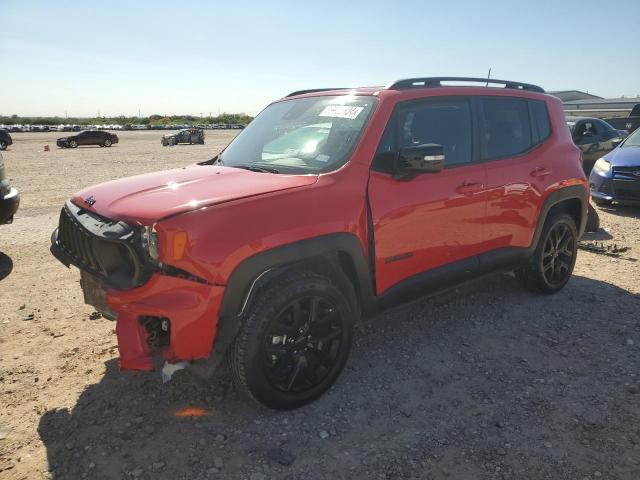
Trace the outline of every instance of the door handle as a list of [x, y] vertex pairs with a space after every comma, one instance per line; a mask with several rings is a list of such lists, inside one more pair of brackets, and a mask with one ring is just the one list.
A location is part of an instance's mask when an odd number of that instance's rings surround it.
[[537, 167], [532, 172], [531, 170], [530, 175], [537, 178], [540, 177], [544, 177], [549, 175], [552, 173], [551, 170], [544, 167]]
[[481, 183], [471, 182], [465, 182], [461, 185], [456, 188], [456, 192], [462, 194], [471, 194], [482, 190], [485, 186]]

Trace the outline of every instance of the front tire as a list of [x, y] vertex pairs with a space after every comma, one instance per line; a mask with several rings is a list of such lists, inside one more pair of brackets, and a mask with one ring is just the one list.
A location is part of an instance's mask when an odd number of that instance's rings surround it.
[[0, 140], [0, 151], [2, 151], [6, 150], [8, 146], [7, 142]]
[[229, 357], [231, 368], [236, 385], [255, 400], [271, 408], [284, 410], [296, 408], [313, 401], [331, 387], [344, 367], [351, 348], [355, 310], [353, 303], [342, 292], [351, 290], [336, 288], [336, 281], [318, 273], [302, 271], [287, 274], [274, 280], [259, 291], [250, 306]]
[[112, 143], [110, 139], [106, 139], [103, 144], [104, 147], [111, 147], [112, 145]]
[[72, 148], [77, 148], [78, 146], [78, 145], [77, 141], [73, 140], [69, 142], [69, 147]]
[[516, 276], [525, 287], [531, 290], [548, 294], [556, 293], [564, 287], [570, 278], [574, 267], [577, 255], [577, 229], [573, 218], [566, 213], [558, 212], [547, 219], [533, 255], [527, 264], [515, 272]]

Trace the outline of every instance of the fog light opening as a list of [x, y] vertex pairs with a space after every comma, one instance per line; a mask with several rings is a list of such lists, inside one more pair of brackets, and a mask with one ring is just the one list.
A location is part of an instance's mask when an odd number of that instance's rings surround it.
[[146, 341], [149, 346], [155, 348], [160, 348], [169, 346], [170, 342], [170, 321], [167, 317], [147, 316], [139, 316], [139, 322], [145, 329], [148, 335]]

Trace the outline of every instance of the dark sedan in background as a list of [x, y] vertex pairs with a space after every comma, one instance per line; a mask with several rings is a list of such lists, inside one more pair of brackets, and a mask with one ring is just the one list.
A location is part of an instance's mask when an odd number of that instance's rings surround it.
[[607, 205], [613, 202], [640, 206], [640, 129], [638, 129], [628, 137], [615, 149], [596, 161], [589, 178], [592, 198], [597, 205]]
[[107, 132], [99, 130], [87, 130], [81, 132], [76, 135], [64, 137], [57, 139], [57, 146], [61, 148], [76, 148], [79, 146], [86, 146], [91, 145], [105, 147], [110, 147], [119, 141], [117, 135]]
[[585, 117], [566, 117], [567, 124], [571, 132], [574, 143], [582, 150], [583, 168], [588, 177], [595, 162], [601, 157], [617, 147], [628, 134], [626, 131], [616, 129], [601, 119]]

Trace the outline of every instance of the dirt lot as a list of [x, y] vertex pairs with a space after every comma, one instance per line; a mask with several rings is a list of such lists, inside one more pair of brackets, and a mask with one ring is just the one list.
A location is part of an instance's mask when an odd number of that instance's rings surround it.
[[[0, 479], [79, 478], [112, 479], [337, 479], [453, 478], [458, 479], [640, 479], [640, 263], [580, 251], [574, 278], [560, 294], [550, 297], [527, 293], [505, 274], [385, 313], [359, 330], [351, 359], [336, 386], [315, 404], [292, 412], [274, 412], [251, 403], [235, 392], [225, 371], [208, 384], [182, 372], [164, 386], [158, 374], [119, 373], [113, 322], [92, 316], [93, 309], [83, 304], [77, 269], [67, 270], [48, 253], [49, 239], [64, 200], [81, 187], [113, 178], [178, 166], [209, 158], [231, 139], [232, 132], [207, 132], [205, 146], [161, 147], [157, 132], [124, 132], [114, 148], [55, 149], [55, 134], [14, 134], [15, 143], [4, 155], [10, 177], [22, 193], [22, 205], [14, 224], [0, 228]], [[632, 247], [629, 257], [640, 257], [640, 210], [618, 208], [600, 212], [604, 230], [592, 238]]]

